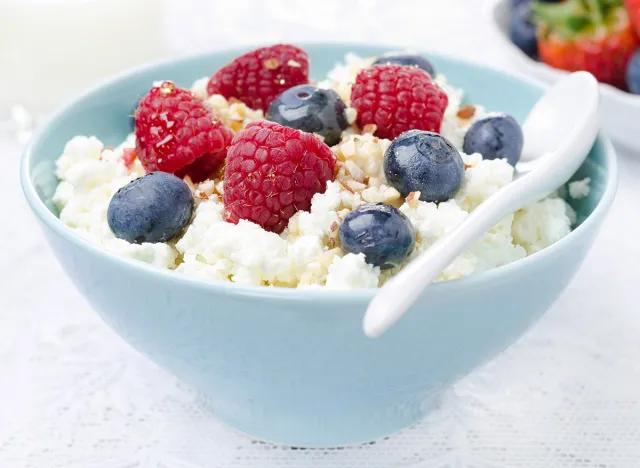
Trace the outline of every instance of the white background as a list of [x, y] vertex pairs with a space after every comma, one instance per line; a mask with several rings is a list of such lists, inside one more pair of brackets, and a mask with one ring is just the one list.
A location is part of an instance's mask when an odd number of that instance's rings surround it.
[[[620, 153], [620, 188], [613, 210], [582, 270], [546, 317], [509, 351], [458, 384], [448, 393], [445, 406], [422, 424], [388, 440], [362, 448], [327, 451], [300, 451], [258, 444], [221, 426], [210, 417], [194, 393], [132, 350], [99, 321], [67, 279], [50, 252], [20, 192], [18, 177], [20, 146], [6, 133], [0, 140], [0, 259], [0, 468], [148, 468], [306, 467], [541, 468], [634, 468], [640, 466], [640, 238], [640, 154]], [[168, 2], [167, 55], [241, 44], [280, 41], [365, 41], [427, 48], [499, 67], [509, 68], [480, 19], [480, 0], [368, 0], [352, 1], [236, 0], [228, 2], [190, 0], [183, 2]]]

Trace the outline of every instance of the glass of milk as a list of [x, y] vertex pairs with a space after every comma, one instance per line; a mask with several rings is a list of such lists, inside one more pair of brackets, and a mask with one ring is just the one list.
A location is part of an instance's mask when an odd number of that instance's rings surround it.
[[15, 112], [16, 107], [27, 110], [30, 114], [44, 114], [91, 86], [113, 74], [130, 67], [160, 58], [167, 55], [162, 0], [0, 0], [0, 120]]

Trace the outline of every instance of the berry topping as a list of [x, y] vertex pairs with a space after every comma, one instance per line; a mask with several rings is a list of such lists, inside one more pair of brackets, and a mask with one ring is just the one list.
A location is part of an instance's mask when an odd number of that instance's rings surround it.
[[[158, 171], [174, 173], [183, 169], [196, 180], [205, 180], [209, 174], [198, 170], [204, 169], [208, 170], [224, 162], [227, 148], [234, 134], [219, 122], [214, 120], [210, 111], [187, 90], [179, 88], [171, 82], [165, 81], [160, 86], [152, 88], [142, 99], [135, 114], [136, 144], [136, 153], [147, 172]], [[196, 161], [199, 163], [188, 169], [184, 169]]]
[[339, 238], [341, 247], [344, 252], [357, 254], [364, 253], [367, 263], [380, 267], [382, 270], [400, 266], [413, 250], [415, 245], [415, 230], [407, 217], [393, 206], [382, 203], [365, 203], [359, 205], [344, 218], [339, 230]]
[[625, 74], [628, 62], [640, 43], [629, 17], [624, 8], [622, 0], [567, 0], [559, 3], [547, 3], [533, 2], [532, 6], [538, 27], [538, 51], [540, 59], [549, 66], [568, 71], [576, 71], [583, 70], [591, 73], [598, 81], [612, 85], [622, 89], [626, 88]]
[[633, 26], [635, 30], [637, 35], [640, 36], [640, 0], [624, 0], [625, 9]]
[[209, 95], [220, 94], [227, 98], [235, 98], [243, 102], [252, 109], [260, 109], [266, 112], [269, 106], [277, 96], [287, 89], [300, 84], [308, 83], [309, 71], [309, 59], [307, 53], [301, 49], [292, 45], [281, 44], [257, 49], [237, 58], [213, 74], [206, 89]]
[[236, 224], [241, 218], [258, 224], [267, 230], [279, 233], [285, 228], [289, 219], [299, 210], [309, 210], [313, 194], [325, 192], [327, 182], [333, 179], [335, 164], [335, 158], [329, 147], [313, 135], [269, 121], [257, 121], [249, 124], [235, 136], [229, 149], [225, 173], [224, 194], [225, 219]]
[[626, 76], [627, 84], [629, 91], [635, 94], [640, 94], [640, 49], [632, 57], [628, 64]]
[[537, 49], [536, 26], [532, 21], [531, 5], [527, 2], [525, 2], [513, 7], [511, 16], [509, 33], [512, 42], [526, 54], [531, 57], [537, 56]]
[[110, 201], [107, 214], [109, 227], [116, 237], [132, 243], [140, 244], [146, 242], [152, 243], [167, 242], [182, 232], [191, 219], [193, 208], [193, 198], [191, 190], [183, 180], [171, 174], [163, 172], [152, 172], [131, 182], [117, 191]]
[[480, 153], [484, 159], [506, 159], [511, 165], [515, 165], [520, 159], [523, 147], [523, 133], [521, 128], [517, 121], [511, 116], [504, 114], [499, 114], [486, 117], [475, 122], [467, 132], [464, 139], [463, 150], [466, 154]]
[[448, 102], [447, 95], [433, 82], [428, 74], [419, 68], [389, 64], [376, 66], [360, 71], [352, 88], [351, 104], [358, 112], [357, 122], [360, 127], [370, 124], [376, 125], [375, 136], [392, 139], [406, 131], [413, 129], [433, 131], [439, 131]]
[[267, 119], [288, 127], [311, 133], [315, 133], [324, 137], [324, 142], [329, 146], [333, 146], [339, 142], [342, 131], [349, 126], [345, 116], [346, 106], [335, 91], [328, 89], [321, 89], [311, 85], [307, 84], [293, 87], [283, 92], [271, 105], [266, 115]]
[[431, 77], [435, 77], [435, 70], [432, 64], [425, 58], [419, 55], [402, 52], [390, 52], [380, 56], [374, 61], [372, 65], [391, 64], [416, 67], [421, 69], [428, 73]]
[[428, 202], [439, 202], [448, 200], [456, 194], [464, 179], [464, 163], [459, 153], [447, 139], [438, 134], [426, 131], [413, 130], [400, 135], [390, 146], [387, 150], [384, 157], [384, 170], [388, 182], [405, 197], [412, 192], [420, 192], [420, 200]]

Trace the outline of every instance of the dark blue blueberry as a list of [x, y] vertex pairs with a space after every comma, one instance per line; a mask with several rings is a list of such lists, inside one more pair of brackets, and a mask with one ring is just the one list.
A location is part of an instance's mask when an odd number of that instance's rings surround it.
[[468, 131], [464, 138], [463, 151], [467, 154], [480, 153], [484, 159], [506, 159], [511, 165], [515, 165], [520, 159], [523, 147], [524, 140], [522, 129], [516, 120], [511, 116], [504, 114], [500, 114], [483, 118], [475, 122]]
[[536, 33], [536, 26], [531, 20], [532, 11], [529, 3], [525, 2], [513, 7], [511, 16], [509, 34], [513, 43], [527, 55], [530, 57], [536, 57], [538, 52], [538, 47]]
[[172, 174], [161, 172], [153, 172], [134, 180], [117, 191], [109, 203], [107, 215], [109, 227], [117, 238], [123, 239], [129, 242], [140, 244], [144, 242], [156, 243], [168, 241], [181, 233], [191, 219], [194, 201], [191, 191], [184, 181]]
[[305, 132], [318, 134], [324, 137], [324, 142], [329, 146], [333, 146], [339, 142], [342, 131], [349, 127], [345, 115], [346, 106], [335, 91], [328, 89], [321, 89], [311, 85], [307, 84], [293, 87], [285, 91], [276, 98], [270, 106], [266, 115], [266, 119], [288, 127], [297, 129]]
[[418, 130], [412, 130], [405, 132], [395, 139], [387, 150], [384, 157], [384, 169], [387, 181], [405, 197], [412, 192], [420, 191], [420, 200], [430, 202], [437, 202], [449, 200], [456, 194], [464, 178], [464, 163], [458, 151], [447, 139], [436, 133]]
[[415, 243], [415, 230], [407, 217], [393, 206], [382, 203], [365, 203], [360, 205], [346, 216], [339, 229], [339, 238], [342, 250], [348, 253], [364, 254], [367, 262], [382, 269], [389, 269], [400, 265], [414, 249]]
[[630, 91], [635, 94], [640, 94], [640, 49], [634, 53], [627, 66], [626, 77], [627, 85]]
[[435, 70], [432, 64], [425, 58], [419, 55], [399, 52], [391, 52], [382, 55], [377, 58], [373, 64], [374, 65], [386, 64], [389, 63], [398, 65], [413, 66], [417, 67], [425, 71], [434, 78], [435, 74]]

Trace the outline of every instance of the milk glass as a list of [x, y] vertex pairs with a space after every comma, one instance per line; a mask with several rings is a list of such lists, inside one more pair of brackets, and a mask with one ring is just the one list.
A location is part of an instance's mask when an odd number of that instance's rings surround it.
[[18, 106], [34, 114], [49, 112], [56, 106], [110, 75], [136, 65], [163, 57], [167, 51], [164, 31], [163, 2], [159, 0], [0, 0], [0, 117], [9, 115]]

